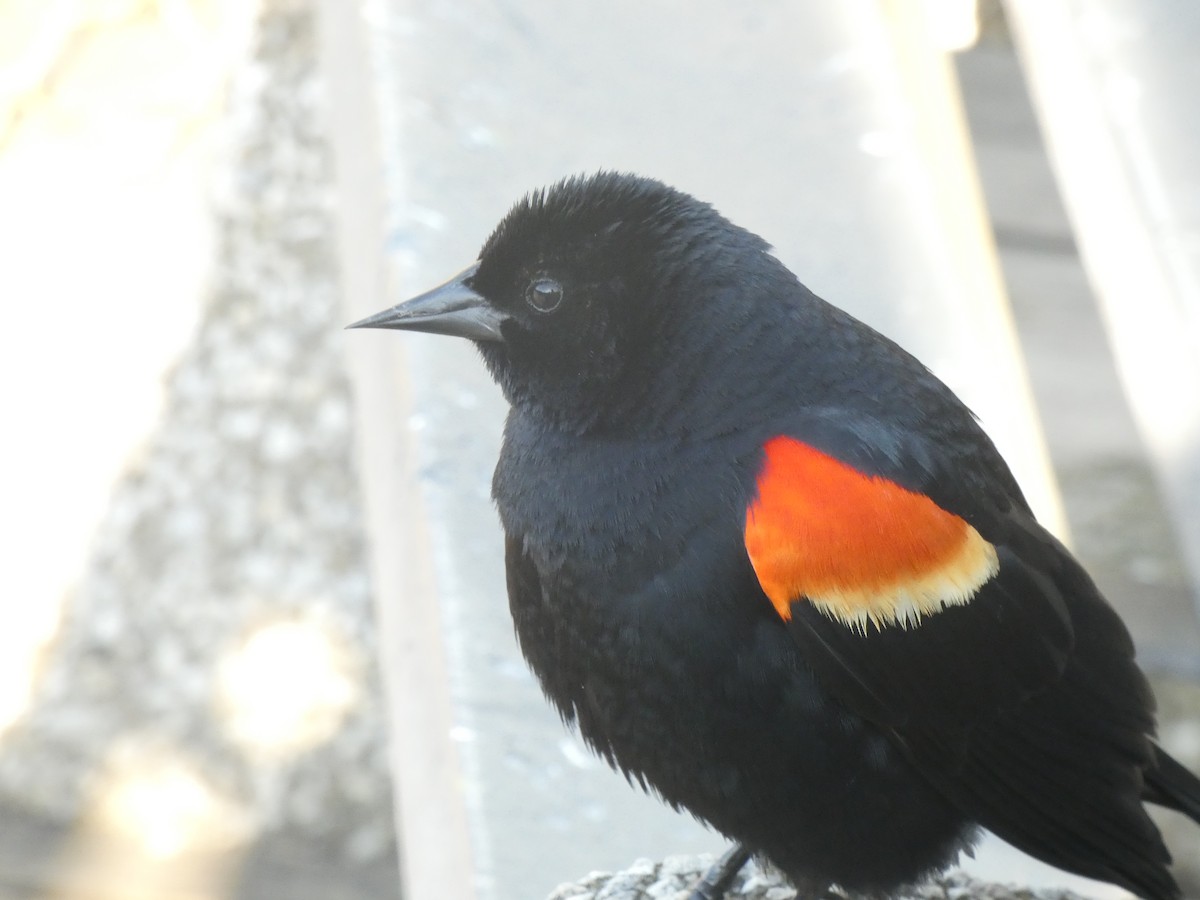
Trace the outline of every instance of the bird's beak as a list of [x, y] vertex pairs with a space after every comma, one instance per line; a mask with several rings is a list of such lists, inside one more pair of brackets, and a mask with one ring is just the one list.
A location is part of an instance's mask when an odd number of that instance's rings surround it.
[[496, 309], [469, 285], [479, 266], [475, 263], [447, 282], [418, 296], [347, 326], [349, 328], [374, 328], [407, 330], [463, 337], [478, 341], [503, 342], [500, 325], [508, 317]]

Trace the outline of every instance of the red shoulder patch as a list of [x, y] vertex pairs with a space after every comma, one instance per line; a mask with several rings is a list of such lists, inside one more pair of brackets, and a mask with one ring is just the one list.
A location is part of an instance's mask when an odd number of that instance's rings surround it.
[[966, 604], [999, 569], [996, 551], [967, 521], [938, 507], [932, 500], [884, 478], [866, 475], [815, 448], [788, 437], [776, 437], [765, 443], [765, 461], [757, 480], [757, 496], [747, 510], [744, 535], [747, 551], [762, 588], [784, 620], [790, 619], [792, 603], [804, 598], [832, 617], [855, 628], [899, 624], [906, 627], [948, 606]]

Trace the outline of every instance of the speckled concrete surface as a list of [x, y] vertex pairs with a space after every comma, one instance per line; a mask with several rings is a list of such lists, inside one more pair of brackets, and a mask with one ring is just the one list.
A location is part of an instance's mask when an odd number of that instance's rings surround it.
[[[342, 337], [332, 245], [330, 174], [315, 64], [312, 10], [304, 2], [275, 2], [262, 11], [253, 61], [236, 74], [226, 116], [227, 162], [217, 193], [217, 265], [194, 337], [168, 379], [164, 411], [140, 457], [115, 484], [82, 578], [66, 606], [58, 637], [50, 647], [31, 709], [0, 741], [0, 802], [6, 810], [0, 845], [22, 835], [22, 814], [71, 843], [130, 839], [153, 861], [211, 852], [233, 858], [222, 896], [395, 896], [397, 878], [391, 795], [357, 484], [351, 454], [350, 398], [340, 358]], [[233, 709], [250, 689], [282, 698], [324, 663], [328, 673], [286, 722], [298, 739], [289, 744], [251, 733], [266, 716]], [[298, 663], [286, 653], [248, 664], [252, 636], [269, 632], [276, 644], [309, 653]], [[289, 853], [310, 882], [295, 878], [285, 892], [267, 870], [284, 871]], [[163, 820], [164, 792], [185, 797], [176, 820]], [[54, 884], [65, 859], [47, 858], [42, 877]], [[137, 805], [144, 785], [159, 791], [153, 803]]]
[[[577, 882], [559, 886], [547, 900], [686, 900], [690, 889], [713, 861], [709, 856], [669, 857], [660, 863], [640, 859], [623, 872], [611, 873], [594, 872]], [[1069, 891], [1049, 889], [1035, 891], [1006, 885], [985, 883], [953, 870], [935, 880], [899, 891], [893, 900], [1083, 900], [1080, 896]], [[750, 863], [739, 873], [726, 896], [731, 900], [796, 900], [797, 895], [778, 872]], [[834, 897], [849, 895], [829, 894]]]

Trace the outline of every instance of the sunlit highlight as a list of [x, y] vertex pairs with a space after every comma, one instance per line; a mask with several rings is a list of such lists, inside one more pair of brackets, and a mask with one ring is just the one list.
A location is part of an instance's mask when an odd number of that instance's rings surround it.
[[979, 20], [976, 0], [923, 0], [930, 39], [936, 47], [946, 52], [959, 52], [969, 49], [977, 42], [979, 35]]
[[221, 849], [244, 842], [250, 832], [247, 817], [230, 802], [217, 793], [195, 767], [182, 757], [160, 750], [152, 750], [134, 744], [117, 748], [101, 781], [96, 801], [96, 822], [102, 830], [138, 846], [147, 858], [159, 861], [171, 860], [191, 851]]
[[359, 683], [354, 662], [345, 644], [326, 624], [309, 621], [273, 622], [254, 631], [220, 663], [218, 674], [218, 704], [223, 723], [231, 737], [251, 752], [268, 755], [294, 753], [312, 746], [330, 737], [359, 696]]

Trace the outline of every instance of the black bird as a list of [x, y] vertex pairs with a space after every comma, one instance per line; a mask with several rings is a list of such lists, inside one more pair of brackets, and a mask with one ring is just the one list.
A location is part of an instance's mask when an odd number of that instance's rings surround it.
[[781, 868], [802, 892], [842, 889], [886, 894], [950, 865], [983, 827], [1052, 865], [1160, 900], [1180, 897], [1161, 836], [1142, 806], [1146, 800], [1200, 818], [1200, 781], [1154, 743], [1154, 701], [1125, 627], [1073, 556], [1038, 524], [1005, 462], [964, 405], [913, 356], [806, 289], [757, 236], [732, 224], [708, 205], [651, 179], [604, 172], [565, 180], [516, 204], [486, 241], [477, 263], [441, 287], [355, 324], [462, 336], [474, 341], [511, 405], [492, 488], [506, 536], [508, 595], [520, 647], [557, 710], [607, 762], [738, 842], [696, 897], [716, 893], [751, 852]]

